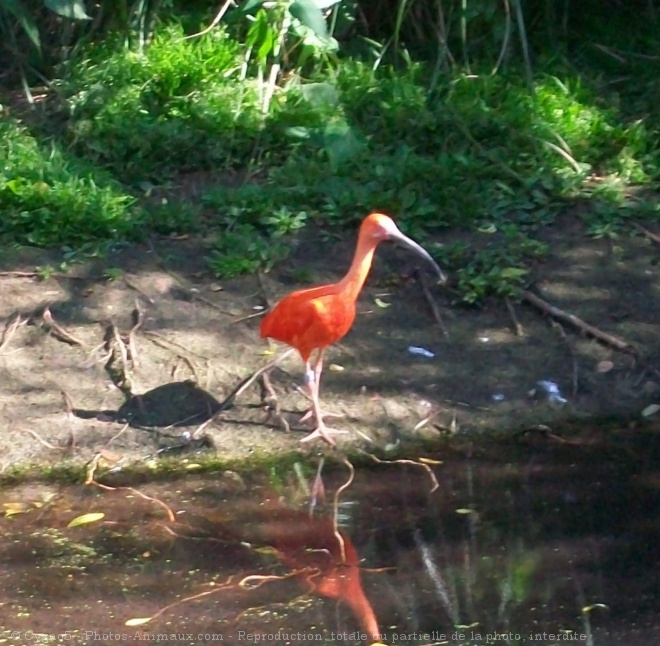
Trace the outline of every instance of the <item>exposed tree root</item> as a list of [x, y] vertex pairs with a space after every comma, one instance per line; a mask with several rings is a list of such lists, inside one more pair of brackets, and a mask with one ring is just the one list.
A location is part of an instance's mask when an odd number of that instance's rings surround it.
[[59, 340], [71, 345], [82, 347], [87, 345], [69, 333], [61, 326], [55, 322], [48, 306], [43, 311], [41, 317], [42, 323], [53, 336]]
[[570, 324], [572, 326], [593, 337], [607, 345], [622, 352], [639, 357], [639, 350], [632, 344], [624, 339], [605, 332], [574, 315], [552, 305], [543, 299], [529, 291], [522, 289], [520, 293], [523, 300], [529, 303], [558, 321]]

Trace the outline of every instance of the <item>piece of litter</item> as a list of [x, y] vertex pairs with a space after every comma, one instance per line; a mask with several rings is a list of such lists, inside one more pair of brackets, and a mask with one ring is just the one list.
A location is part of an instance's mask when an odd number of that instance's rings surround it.
[[610, 371], [613, 369], [614, 365], [612, 361], [605, 360], [600, 362], [599, 362], [596, 367], [596, 371], [600, 373], [605, 373]]
[[332, 363], [328, 366], [329, 371], [340, 372], [345, 370], [345, 368], [344, 367], [338, 364]]
[[499, 402], [504, 401], [505, 397], [503, 393], [494, 393], [492, 396], [492, 400], [496, 402]]
[[[561, 394], [558, 384], [549, 380], [542, 380], [537, 382], [537, 385], [541, 391], [545, 393], [549, 402], [564, 405], [567, 401]], [[536, 389], [533, 389], [530, 394], [533, 396], [537, 393]]]
[[435, 354], [432, 352], [422, 347], [416, 346], [409, 346], [408, 351], [409, 353], [417, 356], [421, 356], [427, 358], [434, 358]]
[[485, 336], [481, 336], [480, 338], [479, 336], [479, 341], [483, 342], [481, 343], [486, 343], [490, 342], [490, 338]]
[[651, 404], [642, 410], [641, 415], [644, 417], [649, 417], [654, 415], [660, 411], [660, 405], [656, 404]]

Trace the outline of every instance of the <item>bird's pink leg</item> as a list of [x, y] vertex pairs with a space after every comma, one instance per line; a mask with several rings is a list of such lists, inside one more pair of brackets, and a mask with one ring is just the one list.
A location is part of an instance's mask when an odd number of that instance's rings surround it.
[[323, 417], [329, 415], [321, 410], [319, 395], [320, 379], [322, 370], [324, 350], [320, 350], [313, 369], [312, 369], [310, 361], [306, 361], [306, 383], [308, 387], [312, 401], [312, 409], [301, 419], [304, 420], [313, 417], [317, 423], [317, 428], [311, 433], [303, 438], [301, 442], [307, 442], [317, 438], [321, 438], [333, 446], [336, 444], [331, 434], [343, 434], [348, 431], [330, 429], [324, 424]]

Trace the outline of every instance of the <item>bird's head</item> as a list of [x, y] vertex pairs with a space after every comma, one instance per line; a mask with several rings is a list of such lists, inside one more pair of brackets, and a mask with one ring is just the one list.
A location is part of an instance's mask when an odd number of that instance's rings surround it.
[[405, 246], [411, 250], [431, 264], [438, 275], [439, 282], [443, 283], [446, 282], [446, 276], [428, 252], [423, 247], [400, 231], [391, 217], [381, 213], [372, 213], [364, 219], [360, 229], [360, 236], [371, 238], [378, 242], [389, 240], [394, 242], [398, 242]]

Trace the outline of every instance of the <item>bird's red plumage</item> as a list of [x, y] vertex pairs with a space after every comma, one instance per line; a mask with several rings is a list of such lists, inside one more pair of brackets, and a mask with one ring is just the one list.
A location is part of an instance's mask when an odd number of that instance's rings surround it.
[[342, 338], [350, 330], [355, 318], [355, 301], [338, 289], [337, 284], [295, 291], [283, 298], [264, 319], [260, 327], [261, 338], [270, 337], [296, 348], [304, 361], [308, 360], [313, 350], [327, 347]]

